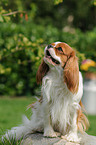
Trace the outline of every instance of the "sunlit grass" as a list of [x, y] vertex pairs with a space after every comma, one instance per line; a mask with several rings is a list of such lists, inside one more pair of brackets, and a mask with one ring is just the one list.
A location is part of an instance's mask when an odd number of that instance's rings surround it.
[[88, 134], [96, 136], [96, 116], [95, 115], [93, 116], [89, 115], [91, 116], [88, 116], [88, 121], [89, 119], [90, 126], [87, 132]]
[[16, 141], [15, 139], [8, 140], [5, 138], [3, 142], [0, 140], [0, 145], [21, 145], [22, 141], [22, 139]]
[[27, 110], [27, 106], [33, 102], [37, 100], [34, 98], [26, 98], [22, 97], [24, 98], [0, 98], [0, 134], [1, 134], [3, 130], [3, 133], [6, 129], [10, 129], [11, 127], [18, 126], [20, 123], [21, 125], [22, 119], [22, 115], [25, 115], [23, 114], [27, 115], [28, 118], [29, 116], [29, 119], [32, 113], [31, 109]]
[[[0, 98], [0, 135], [4, 135], [5, 131], [9, 129], [11, 129], [11, 127], [17, 126], [21, 124], [22, 122], [22, 115], [24, 115], [25, 114], [29, 119], [30, 117], [32, 114], [32, 113], [31, 109], [27, 110], [27, 106], [32, 103], [36, 101], [36, 99], [32, 97], [28, 98], [23, 97], [19, 98], [10, 98], [6, 97], [8, 98], [3, 97], [5, 98]], [[15, 142], [15, 140], [13, 139], [10, 141], [9, 141], [5, 139], [3, 143], [0, 139], [0, 145], [19, 145], [21, 144], [21, 140]]]

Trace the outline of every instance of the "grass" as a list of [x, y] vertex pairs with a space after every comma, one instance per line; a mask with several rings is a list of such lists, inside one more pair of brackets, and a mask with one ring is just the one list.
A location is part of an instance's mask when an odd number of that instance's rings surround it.
[[[7, 130], [5, 129], [11, 129], [11, 127], [17, 126], [22, 123], [22, 116], [23, 114], [27, 115], [27, 116], [29, 119], [32, 114], [31, 109], [30, 109], [26, 111], [28, 105], [31, 104], [31, 103], [36, 101], [36, 99], [32, 97], [31, 98], [27, 98], [21, 97], [23, 98], [0, 98], [0, 135], [5, 134], [3, 133]], [[91, 135], [96, 135], [96, 116], [88, 116], [88, 117], [90, 124], [89, 130], [86, 132]], [[10, 143], [11, 142], [7, 142], [3, 144], [5, 145], [14, 145], [12, 144], [17, 145], [17, 144], [19, 145], [20, 143], [20, 141], [15, 143], [14, 140]], [[2, 144], [4, 143], [0, 143], [0, 145], [4, 145]]]
[[96, 136], [96, 116], [88, 116], [88, 121], [89, 119], [90, 126], [87, 132], [88, 134]]
[[[17, 126], [21, 124], [22, 122], [22, 115], [24, 115], [25, 114], [29, 119], [30, 117], [32, 114], [32, 113], [31, 109], [27, 110], [26, 110], [28, 105], [36, 101], [36, 99], [32, 97], [33, 98], [27, 98], [21, 97], [23, 98], [0, 98], [0, 135], [4, 134], [4, 133], [7, 129], [11, 129], [11, 127]], [[0, 145], [16, 145], [14, 144], [19, 145], [20, 143], [20, 141], [15, 143], [15, 142], [13, 139], [11, 143], [7, 141], [4, 142], [6, 143], [1, 143], [0, 141]]]
[[1, 117], [0, 118], [0, 131], [1, 129], [0, 133], [1, 132], [3, 128], [3, 132], [4, 131], [7, 129], [9, 129], [13, 126], [15, 126], [21, 123], [22, 121], [22, 115], [24, 114], [28, 116], [29, 117], [30, 117], [32, 113], [31, 110], [32, 109], [26, 110], [28, 105], [37, 100], [34, 98], [0, 98], [0, 116], [3, 116]]

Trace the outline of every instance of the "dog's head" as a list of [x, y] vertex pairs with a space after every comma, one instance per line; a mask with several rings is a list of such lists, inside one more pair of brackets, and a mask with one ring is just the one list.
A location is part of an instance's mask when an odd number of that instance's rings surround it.
[[72, 93], [76, 93], [78, 91], [79, 79], [79, 73], [78, 60], [75, 54], [75, 52], [68, 44], [61, 42], [56, 42], [54, 43], [53, 43], [45, 47], [44, 55], [45, 53], [45, 55], [41, 63], [37, 72], [37, 83], [41, 83], [43, 77], [44, 77], [51, 67], [58, 67], [63, 69], [64, 73], [64, 81], [66, 84], [68, 88]]

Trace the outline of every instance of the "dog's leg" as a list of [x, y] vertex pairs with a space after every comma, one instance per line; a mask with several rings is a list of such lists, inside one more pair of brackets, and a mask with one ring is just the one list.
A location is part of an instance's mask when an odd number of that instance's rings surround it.
[[69, 141], [78, 142], [80, 142], [80, 138], [78, 138], [77, 131], [77, 113], [75, 112], [74, 111], [73, 118], [70, 129], [69, 133], [63, 137], [65, 138]]
[[60, 133], [58, 133], [54, 131], [52, 126], [51, 123], [50, 110], [50, 106], [48, 100], [47, 102], [47, 98], [46, 101], [44, 98], [43, 107], [43, 111], [44, 115], [43, 113], [44, 119], [44, 136], [47, 137], [55, 137], [60, 136]]
[[[44, 125], [44, 136], [49, 137], [55, 137], [60, 136], [60, 133], [55, 132], [53, 129], [51, 122], [51, 116], [50, 111], [51, 107], [50, 109], [50, 103], [51, 97], [50, 96], [51, 84], [52, 82], [45, 79], [46, 80], [43, 80], [44, 85], [43, 83], [42, 87], [43, 85], [42, 89], [43, 101], [42, 103], [43, 109]], [[43, 86], [46, 86], [46, 82], [47, 84], [47, 88]]]
[[48, 102], [44, 102], [43, 104], [44, 116], [44, 136], [49, 137], [57, 137], [57, 136], [52, 127], [51, 122], [50, 114], [49, 107], [49, 103]]

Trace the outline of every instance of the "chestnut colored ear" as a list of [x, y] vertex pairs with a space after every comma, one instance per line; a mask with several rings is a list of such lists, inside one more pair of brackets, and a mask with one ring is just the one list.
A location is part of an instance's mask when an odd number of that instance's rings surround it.
[[49, 67], [44, 61], [43, 59], [39, 67], [37, 72], [36, 77], [37, 84], [41, 84], [42, 80], [42, 79], [46, 74], [49, 70]]
[[75, 57], [75, 53], [73, 50], [72, 52], [68, 59], [64, 68], [64, 81], [67, 85], [68, 88], [73, 94], [77, 92], [78, 91], [79, 81], [79, 73], [78, 60], [76, 56]]

